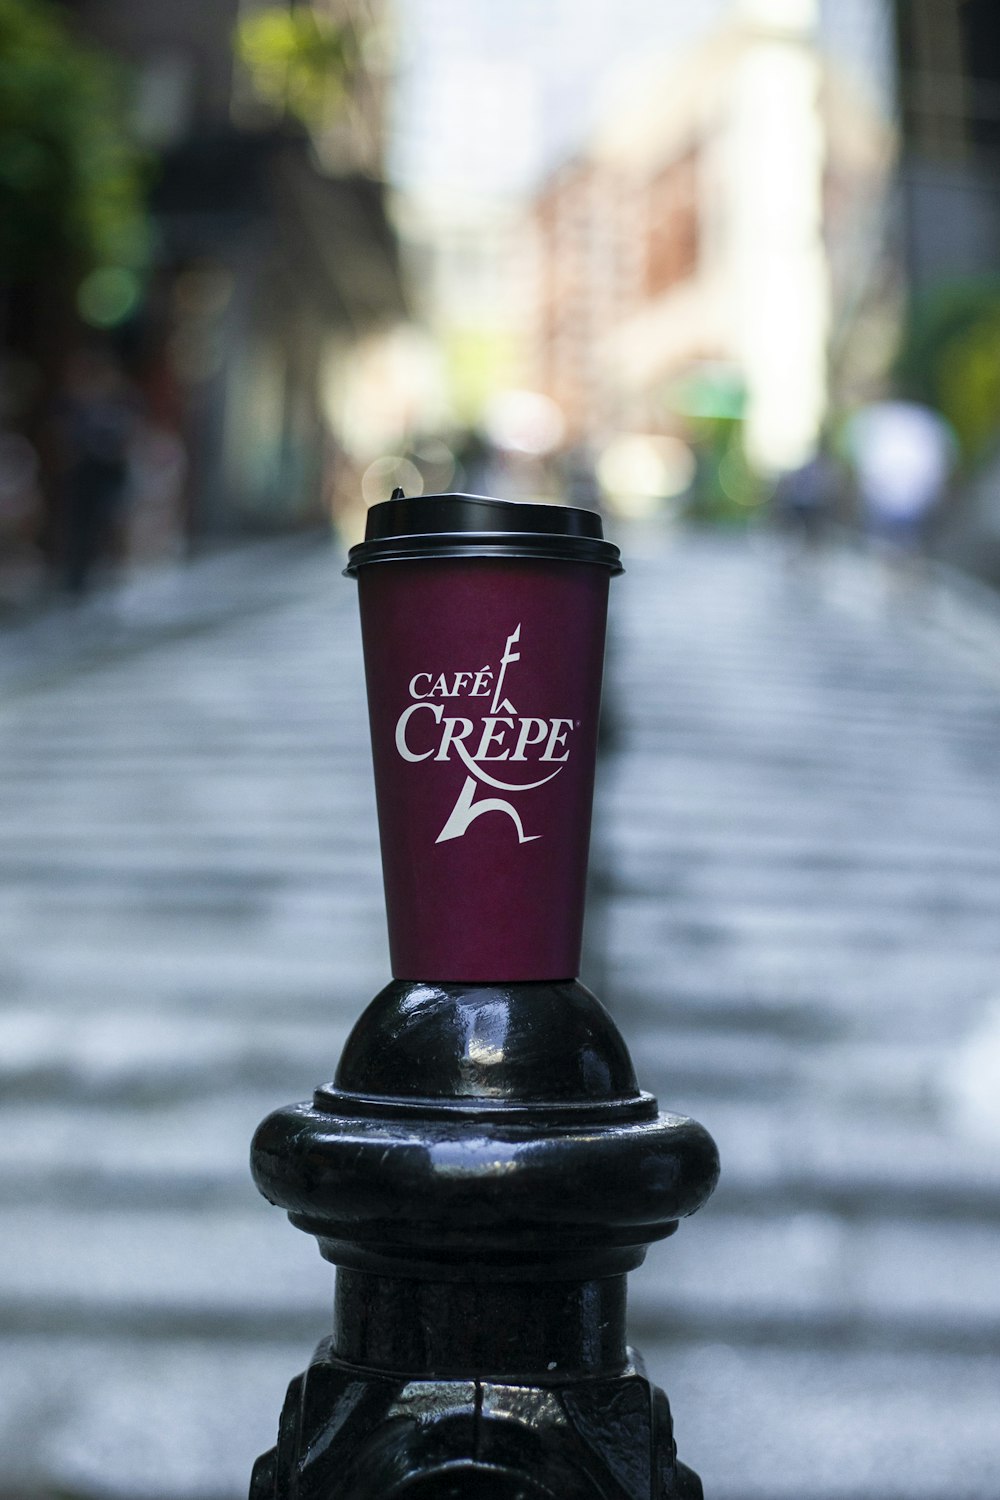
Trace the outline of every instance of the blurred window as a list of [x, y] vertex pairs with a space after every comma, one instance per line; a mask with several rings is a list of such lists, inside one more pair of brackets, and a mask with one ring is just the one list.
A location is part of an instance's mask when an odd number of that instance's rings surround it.
[[960, 10], [964, 56], [970, 79], [970, 136], [974, 146], [991, 150], [1000, 149], [1000, 6], [996, 0], [967, 0]]
[[694, 147], [666, 167], [652, 180], [649, 190], [649, 227], [646, 266], [646, 295], [653, 298], [694, 274], [698, 265], [700, 245], [698, 194], [699, 150]]

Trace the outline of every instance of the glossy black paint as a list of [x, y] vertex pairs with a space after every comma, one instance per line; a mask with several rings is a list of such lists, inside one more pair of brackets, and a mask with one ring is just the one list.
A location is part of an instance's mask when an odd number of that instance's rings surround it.
[[638, 1358], [618, 1378], [577, 1380], [542, 1387], [487, 1380], [422, 1381], [364, 1372], [343, 1363], [324, 1340], [305, 1374], [292, 1382], [282, 1414], [277, 1447], [257, 1461], [251, 1483], [251, 1500], [498, 1500], [703, 1500], [699, 1478], [677, 1460], [668, 1403], [662, 1393], [650, 1384]]
[[342, 1360], [372, 1369], [430, 1379], [474, 1379], [488, 1369], [493, 1380], [518, 1380], [551, 1385], [570, 1377], [621, 1375], [628, 1361], [625, 1339], [626, 1278], [622, 1275], [581, 1282], [512, 1283], [492, 1280], [431, 1282], [409, 1278], [389, 1278], [341, 1269], [336, 1278], [333, 1346]]
[[387, 1097], [470, 1103], [490, 1100], [508, 1106], [604, 1103], [638, 1099], [639, 1089], [629, 1053], [612, 1017], [598, 999], [577, 981], [506, 984], [441, 984], [392, 981], [369, 1005], [348, 1037], [335, 1079], [338, 1090], [368, 1092]]
[[256, 1132], [252, 1161], [258, 1188], [319, 1242], [321, 1252], [338, 1266], [333, 1335], [289, 1392], [276, 1449], [258, 1461], [251, 1500], [450, 1500], [536, 1500], [697, 1500], [701, 1482], [676, 1460], [667, 1401], [649, 1383], [625, 1341], [625, 1272], [711, 1194], [719, 1169], [714, 1143], [697, 1122], [658, 1112], [655, 1100], [639, 1089], [627, 1048], [605, 1007], [579, 983], [449, 985], [396, 981], [375, 998], [349, 1037], [335, 1080], [306, 1103], [275, 1111]]
[[387, 501], [371, 506], [367, 514], [365, 540], [350, 549], [345, 576], [356, 576], [359, 569], [372, 563], [481, 556], [522, 558], [541, 557], [562, 561], [595, 563], [618, 573], [623, 571], [618, 547], [604, 538], [600, 513], [569, 506], [520, 502], [457, 493], [406, 498], [400, 490]]

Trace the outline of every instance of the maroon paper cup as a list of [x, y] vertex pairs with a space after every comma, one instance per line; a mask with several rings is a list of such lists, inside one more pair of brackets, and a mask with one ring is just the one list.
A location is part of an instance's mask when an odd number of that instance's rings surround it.
[[358, 580], [392, 970], [397, 979], [452, 981], [525, 981], [574, 978], [579, 967], [599, 714], [609, 579], [621, 570], [618, 549], [604, 539], [599, 515], [578, 509], [448, 495], [388, 501], [370, 510], [365, 541], [350, 551], [347, 573]]

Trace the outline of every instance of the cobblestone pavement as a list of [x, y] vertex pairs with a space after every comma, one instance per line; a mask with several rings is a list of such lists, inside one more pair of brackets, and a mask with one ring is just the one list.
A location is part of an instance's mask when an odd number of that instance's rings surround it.
[[[1000, 628], [989, 612], [955, 599], [904, 597], [846, 554], [792, 568], [775, 544], [633, 535], [628, 577], [616, 586], [609, 690], [611, 737], [599, 784], [589, 976], [619, 1018], [643, 1081], [666, 1106], [697, 1115], [719, 1140], [725, 1173], [715, 1200], [632, 1277], [632, 1332], [673, 1403], [682, 1457], [702, 1473], [709, 1500], [995, 1500], [1000, 1490]], [[255, 1122], [331, 1074], [349, 1024], [388, 975], [353, 592], [326, 551], [277, 550], [260, 609], [231, 607], [143, 635], [140, 649], [73, 653], [65, 671], [44, 644], [8, 682], [0, 717], [4, 841], [0, 861], [0, 1199], [0, 1494], [7, 1500], [232, 1500], [244, 1494], [253, 1456], [272, 1442], [283, 1390], [328, 1324], [332, 1274], [309, 1241], [254, 1195], [245, 1162]], [[246, 576], [259, 596], [260, 557]]]

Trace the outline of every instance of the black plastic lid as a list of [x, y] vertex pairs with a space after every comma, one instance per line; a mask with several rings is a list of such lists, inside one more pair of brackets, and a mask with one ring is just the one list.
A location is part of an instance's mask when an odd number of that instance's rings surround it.
[[350, 549], [345, 575], [354, 577], [360, 567], [376, 563], [460, 557], [531, 558], [598, 564], [616, 573], [623, 571], [618, 547], [604, 539], [601, 517], [597, 512], [559, 505], [511, 501], [463, 494], [449, 494], [408, 498], [398, 496], [369, 508], [365, 540]]

